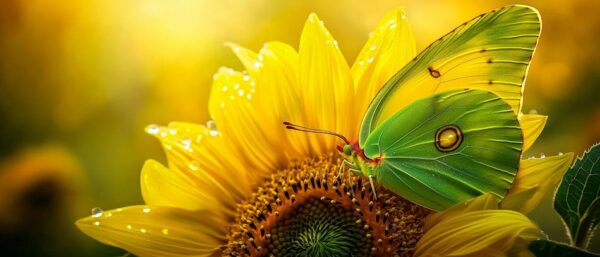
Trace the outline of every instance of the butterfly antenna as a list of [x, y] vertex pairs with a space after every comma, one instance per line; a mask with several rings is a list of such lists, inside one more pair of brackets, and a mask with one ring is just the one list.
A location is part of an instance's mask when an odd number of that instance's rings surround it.
[[292, 123], [288, 122], [283, 122], [283, 125], [285, 125], [286, 129], [296, 130], [299, 131], [311, 133], [323, 134], [332, 135], [337, 137], [342, 140], [347, 144], [350, 144], [350, 142], [347, 138], [340, 134], [333, 132], [319, 129], [304, 127], [305, 126], [296, 125]]

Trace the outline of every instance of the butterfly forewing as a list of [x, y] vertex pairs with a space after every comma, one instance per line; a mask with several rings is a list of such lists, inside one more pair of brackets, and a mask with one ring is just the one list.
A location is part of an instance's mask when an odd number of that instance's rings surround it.
[[375, 174], [377, 179], [386, 188], [413, 202], [438, 211], [487, 192], [502, 198], [512, 183], [518, 168], [523, 139], [518, 120], [511, 107], [499, 96], [488, 91], [464, 89], [435, 94], [417, 101], [407, 106], [382, 123], [370, 134], [365, 143], [364, 150], [365, 155], [370, 158], [382, 158]]
[[359, 137], [360, 146], [364, 147], [365, 141], [374, 129], [399, 110], [418, 99], [428, 96], [435, 93], [460, 88], [470, 88], [484, 90], [493, 92], [509, 104], [512, 111], [518, 114], [521, 104], [523, 85], [528, 67], [539, 37], [541, 27], [539, 14], [535, 9], [525, 6], [508, 6], [479, 16], [470, 21], [463, 24], [428, 47], [389, 80], [383, 87], [371, 103], [363, 119]]

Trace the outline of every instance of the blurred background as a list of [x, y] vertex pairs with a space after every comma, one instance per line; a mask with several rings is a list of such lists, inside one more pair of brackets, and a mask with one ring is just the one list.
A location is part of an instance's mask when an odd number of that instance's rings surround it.
[[[142, 203], [138, 176], [144, 160], [151, 158], [165, 161], [158, 141], [144, 133], [144, 127], [150, 123], [167, 124], [170, 120], [203, 123], [208, 120], [207, 99], [213, 74], [219, 66], [242, 67], [223, 42], [232, 41], [257, 51], [265, 41], [279, 40], [297, 47], [303, 24], [309, 12], [316, 12], [338, 41], [347, 61], [351, 64], [379, 19], [392, 8], [404, 5], [420, 49], [461, 23], [481, 13], [512, 3], [528, 4], [540, 9], [543, 21], [543, 33], [529, 73], [525, 94], [524, 111], [549, 115], [548, 123], [538, 142], [525, 156], [572, 151], [579, 154], [600, 138], [600, 2], [587, 0], [565, 1], [442, 1], [321, 1], [161, 0], [1, 0], [0, 6], [0, 190], [0, 251], [8, 256], [120, 256], [125, 252], [95, 242], [76, 230], [73, 221], [88, 214], [93, 207], [108, 209]], [[543, 209], [532, 215], [555, 240], [566, 240], [562, 226]]]

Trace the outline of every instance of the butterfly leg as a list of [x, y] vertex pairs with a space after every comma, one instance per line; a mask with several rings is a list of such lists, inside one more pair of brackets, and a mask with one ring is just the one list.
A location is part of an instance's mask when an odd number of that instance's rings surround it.
[[347, 160], [343, 160], [343, 161], [340, 166], [338, 172], [337, 176], [336, 176], [334, 181], [337, 181], [341, 175], [345, 166], [352, 168], [356, 168], [356, 166], [351, 162]]
[[373, 192], [374, 198], [374, 200], [377, 200], [377, 196], [373, 181], [373, 177], [374, 176], [370, 175], [367, 177], [369, 178], [369, 182], [371, 186]]

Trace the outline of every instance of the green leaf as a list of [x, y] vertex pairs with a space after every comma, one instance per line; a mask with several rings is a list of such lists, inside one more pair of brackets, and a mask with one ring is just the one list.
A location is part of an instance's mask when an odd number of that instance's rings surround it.
[[571, 238], [571, 244], [576, 246], [586, 248], [592, 236], [592, 232], [600, 220], [600, 145], [596, 144], [584, 153], [583, 157], [577, 159], [573, 166], [566, 173], [556, 193], [554, 203], [554, 207], [562, 218], [567, 227], [568, 232]]
[[543, 240], [536, 240], [529, 243], [528, 249], [532, 252], [538, 257], [596, 257], [600, 256], [600, 255], [588, 252], [583, 250], [559, 243], [551, 241]]

